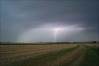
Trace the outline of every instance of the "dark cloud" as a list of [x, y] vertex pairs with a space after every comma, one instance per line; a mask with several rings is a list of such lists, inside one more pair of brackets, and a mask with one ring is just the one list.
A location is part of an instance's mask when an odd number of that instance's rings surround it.
[[[44, 1], [46, 0], [39, 1], [33, 0], [35, 1], [27, 0], [29, 1], [25, 0], [18, 1], [6, 0], [1, 0], [1, 41], [16, 41], [18, 35], [22, 32], [31, 28], [37, 28], [44, 25], [50, 25], [52, 27], [56, 27], [54, 26], [59, 27], [57, 26], [61, 27], [71, 25], [81, 25], [79, 26], [85, 28], [85, 32], [87, 34], [86, 32], [91, 32], [89, 33], [94, 32], [92, 33], [93, 37], [95, 32], [97, 34], [99, 33], [98, 28], [99, 25], [98, 22], [99, 24], [98, 17], [99, 19], [98, 15], [99, 9], [98, 11], [99, 5], [98, 7], [99, 2], [96, 0], [88, 1], [90, 0], [84, 1], [76, 1], [78, 0], [72, 1], [74, 0], [68, 1], [70, 0], [64, 1], [65, 0], [61, 1], [48, 1], [50, 0]], [[12, 34], [12, 38], [11, 36]]]

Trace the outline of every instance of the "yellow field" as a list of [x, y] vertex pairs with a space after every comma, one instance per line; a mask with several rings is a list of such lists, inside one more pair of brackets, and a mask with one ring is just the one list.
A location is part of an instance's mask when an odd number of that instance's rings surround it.
[[[64, 65], [66, 66], [70, 65], [71, 66], [76, 64], [77, 66], [77, 62], [74, 62], [75, 59], [76, 61], [78, 57], [79, 59], [78, 58], [79, 62], [80, 63], [85, 55], [87, 51], [87, 50], [83, 45], [79, 45], [79, 46], [78, 48], [77, 45], [78, 47], [78, 44], [52, 44], [54, 45], [50, 44], [52, 45], [48, 44], [50, 45], [0, 45], [0, 62], [1, 66], [13, 66], [12, 63], [14, 63], [14, 66], [16, 65], [17, 66], [17, 63], [19, 64], [18, 66], [60, 66]], [[41, 59], [33, 61], [32, 60], [30, 61], [30, 59], [35, 58], [35, 56], [40, 57], [41, 54]], [[77, 47], [77, 48], [73, 49], [73, 50], [69, 48], [73, 48], [76, 47]], [[49, 56], [45, 57], [42, 56], [45, 54], [45, 56], [47, 55]], [[52, 53], [53, 54], [48, 54], [48, 53]], [[62, 52], [59, 51], [62, 50]], [[66, 50], [69, 49], [68, 51]], [[56, 56], [55, 54], [56, 52]], [[28, 59], [29, 61], [27, 61]], [[22, 63], [19, 63], [20, 62]]]
[[24, 59], [32, 57], [37, 55], [46, 53], [51, 52], [57, 51], [62, 49], [67, 48], [75, 47], [77, 44], [72, 44], [70, 45], [66, 44], [68, 45], [64, 44], [60, 45], [54, 44], [56, 45], [0, 45], [0, 56], [1, 58], [0, 59], [2, 64], [6, 64], [11, 62]]

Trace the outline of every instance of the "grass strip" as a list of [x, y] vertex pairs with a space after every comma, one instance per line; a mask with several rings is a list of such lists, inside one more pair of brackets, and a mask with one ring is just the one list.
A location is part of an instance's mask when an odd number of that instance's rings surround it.
[[82, 66], [99, 66], [99, 61], [98, 48], [90, 46], [86, 46], [87, 48], [87, 53], [85, 58], [82, 64]]
[[[25, 60], [14, 62], [8, 65], [5, 66], [26, 66], [30, 64], [32, 64], [36, 62], [38, 64], [39, 61], [43, 62], [41, 61], [44, 59], [49, 58], [49, 60], [55, 59], [56, 58], [63, 55], [67, 52], [71, 51], [79, 47], [79, 45], [75, 46], [77, 47], [70, 48], [66, 49], [68, 48], [64, 49], [60, 50], [61, 51], [50, 52], [46, 54], [39, 55], [32, 58], [29, 58]], [[50, 58], [51, 58], [52, 59], [50, 59]]]

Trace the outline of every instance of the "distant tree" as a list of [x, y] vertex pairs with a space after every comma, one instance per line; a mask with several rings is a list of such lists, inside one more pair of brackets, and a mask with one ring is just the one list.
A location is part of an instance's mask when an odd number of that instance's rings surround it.
[[94, 41], [91, 43], [95, 44], [98, 42]]

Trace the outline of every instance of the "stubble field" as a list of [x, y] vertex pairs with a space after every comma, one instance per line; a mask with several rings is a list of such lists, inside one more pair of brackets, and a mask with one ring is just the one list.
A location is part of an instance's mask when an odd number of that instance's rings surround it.
[[[41, 44], [37, 45], [36, 44], [34, 45], [0, 45], [0, 65], [3, 66], [80, 66], [84, 64], [86, 65], [86, 62], [84, 62], [84, 58], [85, 60], [88, 52], [88, 48], [89, 46], [93, 47], [93, 45], [89, 44], [85, 45], [75, 44], [46, 44], [48, 45], [44, 44], [40, 45]], [[98, 62], [97, 65], [98, 66]]]

